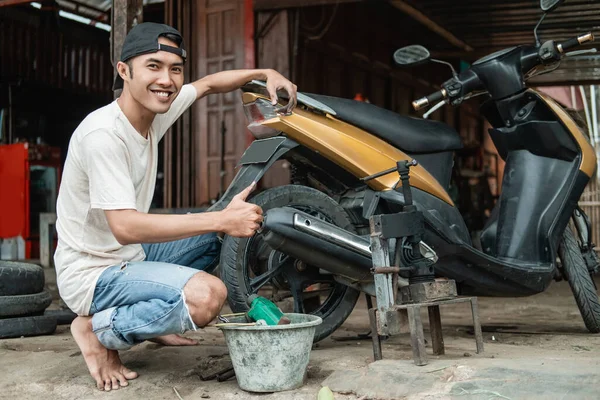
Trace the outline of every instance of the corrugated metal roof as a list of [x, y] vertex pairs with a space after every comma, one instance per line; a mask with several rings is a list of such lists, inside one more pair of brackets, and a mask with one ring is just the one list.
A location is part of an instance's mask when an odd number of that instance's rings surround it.
[[87, 4], [99, 9], [106, 11], [110, 9], [112, 4], [112, 0], [78, 0], [80, 3]]
[[[110, 9], [112, 5], [112, 0], [77, 0], [78, 2], [83, 4], [87, 4], [93, 7], [101, 10], [106, 11], [110, 10]], [[143, 0], [144, 5], [156, 3], [162, 3], [165, 1], [163, 0]], [[60, 0], [56, 0], [59, 2], [60, 4]]]
[[78, 0], [77, 3], [67, 0], [56, 0], [56, 1], [62, 10], [69, 11], [82, 16], [92, 19], [92, 20], [102, 22], [108, 24], [110, 23], [110, 12], [108, 11], [112, 0], [108, 0], [109, 8], [101, 8], [100, 5], [101, 1], [89, 0]]
[[[110, 11], [112, 4], [112, 0], [78, 0], [74, 1], [68, 0], [55, 0], [63, 10], [67, 10], [79, 15], [98, 21], [106, 23], [110, 23]], [[143, 0], [144, 5], [164, 2], [164, 0]]]

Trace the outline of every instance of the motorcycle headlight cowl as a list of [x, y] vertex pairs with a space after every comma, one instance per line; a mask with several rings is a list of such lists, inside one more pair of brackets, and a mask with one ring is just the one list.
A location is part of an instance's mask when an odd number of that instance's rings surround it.
[[275, 107], [266, 99], [259, 98], [255, 101], [250, 103], [244, 104], [244, 112], [249, 124], [247, 127], [255, 138], [259, 139], [271, 137], [279, 135], [280, 132], [270, 127], [262, 125], [262, 123], [267, 120], [278, 117]]

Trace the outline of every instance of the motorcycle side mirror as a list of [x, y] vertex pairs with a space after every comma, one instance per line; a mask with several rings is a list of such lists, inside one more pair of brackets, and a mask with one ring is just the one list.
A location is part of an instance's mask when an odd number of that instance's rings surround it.
[[537, 32], [539, 27], [546, 16], [549, 13], [555, 9], [566, 0], [540, 0], [540, 7], [543, 12], [542, 16], [536, 25], [534, 29], [534, 35], [536, 46], [540, 47], [541, 43]]
[[430, 60], [430, 53], [427, 48], [420, 45], [410, 45], [396, 50], [393, 56], [395, 62], [398, 66], [403, 67], [411, 67], [420, 65], [425, 63]]
[[563, 0], [540, 0], [540, 7], [543, 12], [547, 13], [552, 11], [556, 8], [562, 3], [565, 1]]

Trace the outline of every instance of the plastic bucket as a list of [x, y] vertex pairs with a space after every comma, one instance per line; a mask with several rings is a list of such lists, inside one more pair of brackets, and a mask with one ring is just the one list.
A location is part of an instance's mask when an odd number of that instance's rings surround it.
[[[288, 325], [268, 326], [245, 326], [224, 324], [219, 327], [224, 333], [239, 386], [244, 390], [254, 392], [272, 392], [295, 389], [303, 385], [305, 378], [316, 327], [322, 323], [322, 319], [317, 316], [305, 314], [285, 313], [292, 323]], [[241, 320], [231, 320], [231, 322], [245, 322], [242, 316]]]

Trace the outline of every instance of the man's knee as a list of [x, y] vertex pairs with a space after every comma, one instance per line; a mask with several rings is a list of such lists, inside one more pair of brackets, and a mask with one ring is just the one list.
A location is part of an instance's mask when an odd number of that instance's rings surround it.
[[214, 319], [221, 309], [227, 297], [227, 289], [221, 280], [209, 274], [202, 272], [198, 272], [189, 280], [184, 289], [186, 300], [192, 319], [197, 326], [204, 326]]

